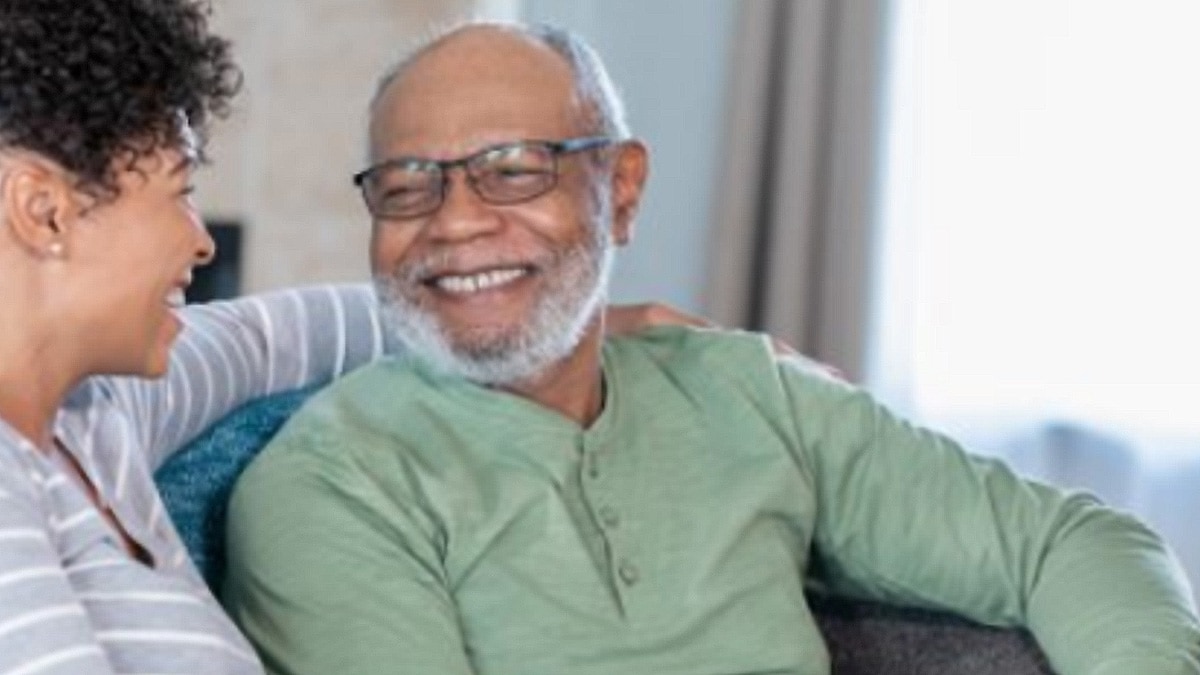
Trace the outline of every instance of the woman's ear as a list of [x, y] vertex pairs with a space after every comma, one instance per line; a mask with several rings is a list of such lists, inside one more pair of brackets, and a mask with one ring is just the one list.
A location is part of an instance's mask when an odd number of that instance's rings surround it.
[[66, 252], [66, 234], [63, 225], [74, 211], [73, 191], [62, 172], [46, 162], [28, 157], [17, 157], [4, 160], [0, 182], [0, 212], [3, 213], [12, 237], [18, 244], [33, 255], [44, 258], [62, 258]]
[[622, 142], [618, 147], [618, 152], [614, 160], [612, 182], [613, 229], [612, 233], [613, 241], [620, 246], [628, 244], [632, 239], [635, 220], [649, 169], [648, 149], [643, 142], [634, 139]]

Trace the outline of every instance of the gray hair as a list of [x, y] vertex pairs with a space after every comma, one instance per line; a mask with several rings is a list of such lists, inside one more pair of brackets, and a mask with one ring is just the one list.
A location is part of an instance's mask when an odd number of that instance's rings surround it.
[[631, 134], [626, 118], [625, 106], [599, 55], [581, 36], [569, 30], [547, 24], [526, 24], [479, 21], [470, 21], [439, 30], [423, 40], [386, 71], [378, 84], [371, 102], [372, 111], [384, 91], [422, 55], [445, 39], [461, 31], [477, 28], [490, 28], [524, 36], [551, 49], [565, 60], [572, 71], [575, 101], [596, 133], [620, 140], [629, 139]]

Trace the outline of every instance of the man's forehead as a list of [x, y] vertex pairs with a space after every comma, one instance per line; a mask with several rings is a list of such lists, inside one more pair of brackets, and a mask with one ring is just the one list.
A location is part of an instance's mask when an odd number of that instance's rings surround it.
[[531, 62], [522, 56], [505, 60], [503, 50], [489, 60], [464, 47], [453, 52], [440, 50], [424, 56], [398, 77], [381, 96], [373, 111], [371, 126], [372, 152], [376, 155], [408, 154], [443, 159], [460, 156], [489, 145], [521, 139], [555, 139], [577, 134], [581, 117], [569, 66], [553, 51], [548, 55], [535, 51]]
[[463, 28], [445, 35], [427, 46], [411, 58], [405, 71], [410, 74], [427, 69], [437, 71], [441, 69], [460, 70], [484, 67], [503, 69], [517, 64], [526, 69], [548, 69], [561, 70], [569, 67], [565, 58], [557, 51], [546, 43], [532, 36], [509, 27], [490, 25], [478, 25]]
[[580, 123], [582, 117], [573, 106], [566, 105], [554, 107], [548, 105], [535, 112], [520, 113], [519, 109], [481, 108], [465, 112], [447, 112], [446, 116], [434, 118], [418, 118], [400, 113], [390, 119], [382, 119], [371, 125], [371, 150], [376, 159], [403, 155], [424, 157], [431, 159], [452, 159], [464, 156], [490, 146], [521, 140], [558, 140], [582, 134], [583, 130]]

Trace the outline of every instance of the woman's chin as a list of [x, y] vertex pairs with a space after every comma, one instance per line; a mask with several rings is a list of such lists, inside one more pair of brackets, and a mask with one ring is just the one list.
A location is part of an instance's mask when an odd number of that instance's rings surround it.
[[168, 371], [170, 360], [170, 346], [169, 344], [163, 348], [157, 349], [150, 355], [142, 376], [151, 379], [157, 379], [163, 377]]
[[172, 310], [161, 325], [157, 338], [145, 358], [143, 367], [138, 375], [151, 379], [156, 379], [165, 375], [168, 369], [171, 351], [182, 330], [182, 323]]

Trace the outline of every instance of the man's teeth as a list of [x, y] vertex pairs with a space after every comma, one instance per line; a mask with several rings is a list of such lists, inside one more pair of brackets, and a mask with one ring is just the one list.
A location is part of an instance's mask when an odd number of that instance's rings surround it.
[[186, 303], [185, 292], [181, 289], [176, 288], [169, 293], [166, 299], [167, 305], [173, 308], [182, 308]]
[[476, 292], [509, 283], [526, 274], [526, 270], [519, 268], [493, 270], [471, 275], [448, 275], [437, 278], [435, 283], [438, 288], [447, 292], [464, 294]]

